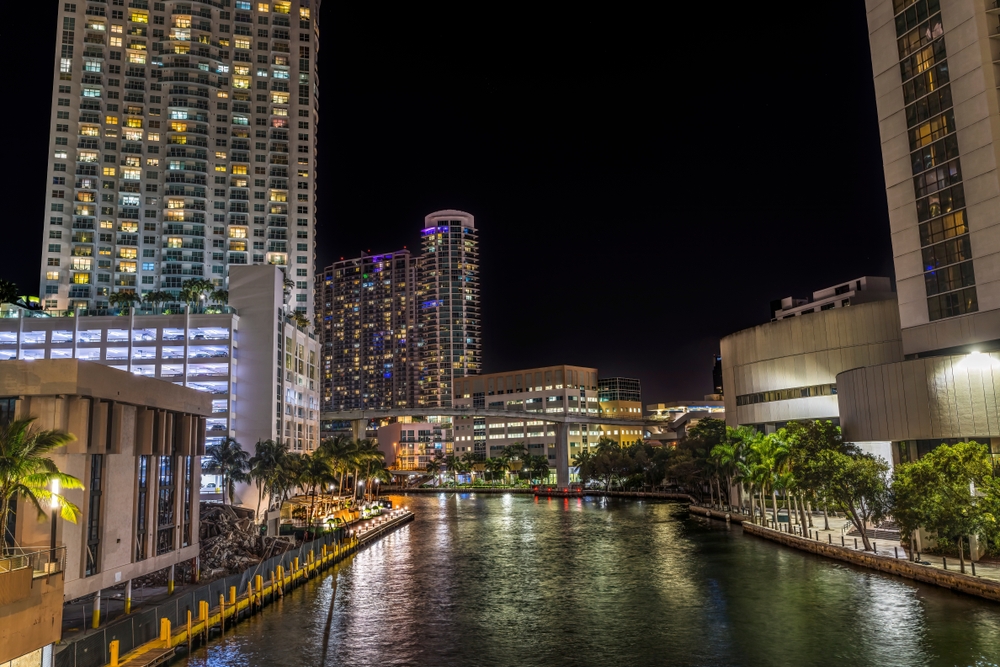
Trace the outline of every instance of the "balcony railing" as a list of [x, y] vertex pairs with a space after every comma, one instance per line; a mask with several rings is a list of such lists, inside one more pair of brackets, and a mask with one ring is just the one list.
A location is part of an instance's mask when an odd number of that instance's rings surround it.
[[57, 547], [53, 549], [38, 550], [34, 547], [28, 549], [12, 547], [7, 547], [0, 555], [0, 573], [31, 568], [35, 578], [63, 572], [65, 568], [66, 547]]

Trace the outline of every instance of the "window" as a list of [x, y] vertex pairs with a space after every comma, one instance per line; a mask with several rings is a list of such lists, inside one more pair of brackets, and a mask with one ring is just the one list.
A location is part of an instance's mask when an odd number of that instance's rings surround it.
[[[85, 576], [92, 576], [98, 573], [101, 530], [101, 507], [103, 468], [103, 454], [95, 454], [90, 456], [91, 473], [89, 483], [87, 487], [89, 494], [87, 527], [87, 546]], [[110, 438], [110, 429], [107, 430]], [[96, 443], [97, 447], [102, 443]]]

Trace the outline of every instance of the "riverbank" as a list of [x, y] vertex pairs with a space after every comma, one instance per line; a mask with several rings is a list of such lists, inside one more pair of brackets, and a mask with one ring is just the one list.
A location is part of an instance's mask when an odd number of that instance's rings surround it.
[[249, 570], [206, 585], [191, 593], [186, 593], [155, 608], [142, 611], [61, 647], [55, 658], [55, 667], [78, 667], [82, 665], [108, 665], [112, 667], [136, 667], [157, 664], [169, 659], [180, 646], [190, 649], [197, 643], [204, 644], [223, 635], [233, 624], [250, 617], [323, 571], [344, 560], [388, 533], [413, 520], [416, 515], [408, 510], [400, 510], [388, 516], [377, 517], [356, 527], [348, 539], [336, 543], [322, 537]]
[[824, 542], [819, 539], [819, 531], [815, 532], [817, 540], [777, 530], [754, 523], [748, 515], [725, 512], [693, 504], [688, 509], [693, 514], [740, 524], [745, 533], [803, 551], [867, 568], [946, 588], [955, 592], [972, 595], [1000, 603], [1000, 581], [993, 579], [950, 571], [910, 561], [905, 556], [901, 558], [895, 555], [868, 552], [834, 544], [830, 541]]
[[383, 490], [381, 495], [431, 494], [446, 493], [499, 495], [508, 494], [531, 495], [558, 497], [584, 497], [588, 496], [674, 500], [691, 503], [698, 502], [689, 494], [673, 492], [619, 491], [586, 490], [581, 493], [570, 494], [558, 493], [548, 493], [529, 488], [501, 487], [484, 487], [480, 488], [420, 488], [400, 490]]

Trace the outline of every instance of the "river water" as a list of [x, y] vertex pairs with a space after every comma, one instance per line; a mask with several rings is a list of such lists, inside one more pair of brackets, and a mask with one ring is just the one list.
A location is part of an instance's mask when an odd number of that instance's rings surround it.
[[994, 665], [1000, 662], [1000, 605], [805, 554], [742, 533], [741, 529], [689, 515], [680, 504], [612, 499], [537, 499], [527, 496], [439, 495], [393, 497], [416, 512], [417, 519], [297, 590], [186, 660], [189, 667], [414, 665], [419, 667], [524, 666], [624, 667], [654, 665], [702, 666], [897, 665]]

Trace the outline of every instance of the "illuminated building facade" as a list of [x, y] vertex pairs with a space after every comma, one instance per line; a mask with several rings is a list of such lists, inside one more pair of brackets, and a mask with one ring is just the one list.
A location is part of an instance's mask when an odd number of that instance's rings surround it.
[[416, 392], [413, 332], [416, 272], [416, 263], [407, 249], [381, 255], [364, 255], [358, 258], [336, 262], [325, 270], [317, 283], [317, 296], [323, 342], [323, 409], [344, 410], [395, 408], [416, 405]]
[[130, 0], [80, 0], [59, 3], [40, 289], [46, 310], [107, 309], [113, 292], [177, 292], [188, 279], [208, 280], [217, 288], [228, 288], [228, 266], [270, 263], [284, 268], [293, 310], [312, 316], [316, 126], [318, 119], [317, 61], [319, 0]]
[[416, 315], [419, 362], [420, 407], [451, 407], [456, 379], [481, 373], [482, 361], [480, 322], [479, 263], [478, 236], [473, 216], [462, 211], [444, 210], [426, 215], [422, 238], [422, 255], [419, 262]]

